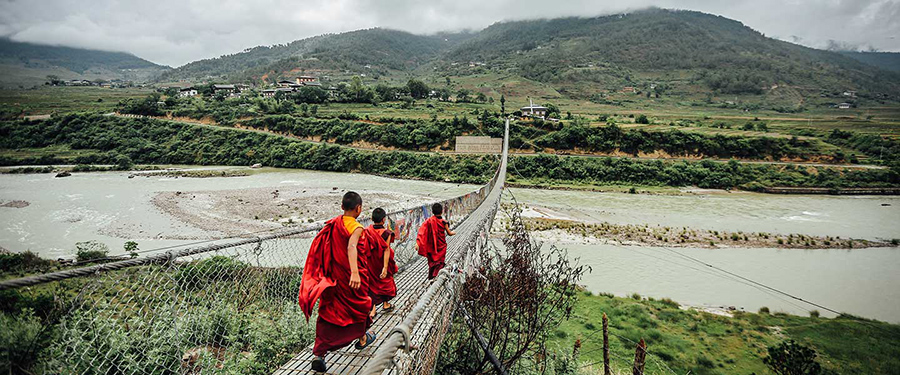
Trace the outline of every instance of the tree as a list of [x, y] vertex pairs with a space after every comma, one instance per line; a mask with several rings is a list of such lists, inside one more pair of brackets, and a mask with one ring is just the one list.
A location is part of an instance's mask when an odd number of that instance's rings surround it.
[[[509, 225], [504, 237], [502, 252], [486, 248], [475, 252], [474, 256], [480, 259], [478, 272], [469, 277], [462, 286], [459, 305], [464, 307], [474, 330], [482, 334], [486, 343], [504, 366], [511, 368], [518, 366], [535, 366], [534, 371], [542, 366], [524, 359], [546, 355], [549, 336], [560, 323], [569, 317], [575, 302], [578, 282], [587, 269], [569, 261], [564, 251], [553, 247], [546, 249], [532, 241], [521, 217], [521, 208], [514, 207], [507, 210], [505, 217], [509, 217]], [[469, 329], [451, 329], [440, 349], [437, 368], [443, 373], [464, 374], [488, 374], [491, 366], [481, 347], [476, 342]], [[464, 324], [459, 316], [454, 325]], [[521, 373], [542, 373], [524, 371]]]
[[649, 124], [650, 122], [646, 115], [642, 114], [636, 118], [635, 123], [640, 124]]
[[62, 82], [57, 75], [47, 75], [46, 77], [50, 84], [55, 86], [58, 85], [62, 84]]
[[429, 89], [427, 85], [423, 82], [419, 80], [412, 79], [407, 82], [407, 89], [412, 97], [418, 99], [422, 99], [427, 98], [429, 93]]
[[461, 103], [465, 103], [470, 101], [469, 95], [471, 94], [470, 90], [466, 89], [461, 89], [457, 92], [456, 97], [456, 101]]
[[501, 114], [505, 115], [505, 106], [506, 100], [504, 95], [502, 93], [500, 98], [501, 108]]
[[122, 170], [128, 170], [132, 168], [133, 164], [132, 160], [129, 156], [125, 155], [119, 155], [116, 159], [116, 165], [117, 169]]
[[129, 253], [129, 254], [131, 258], [135, 258], [138, 256], [137, 251], [139, 250], [138, 245], [138, 243], [134, 241], [127, 241], [124, 245], [124, 250]]
[[774, 372], [779, 375], [818, 375], [822, 373], [820, 365], [815, 360], [818, 354], [812, 349], [790, 340], [768, 348], [768, 356], [763, 358], [763, 362]]
[[476, 95], [476, 101], [480, 103], [484, 103], [487, 101], [487, 97], [484, 93], [480, 92]]

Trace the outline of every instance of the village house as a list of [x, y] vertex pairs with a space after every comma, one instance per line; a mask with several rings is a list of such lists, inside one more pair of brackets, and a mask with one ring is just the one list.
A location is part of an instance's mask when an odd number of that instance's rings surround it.
[[630, 86], [625, 86], [627, 87], [623, 87], [622, 92], [625, 93], [635, 93], [636, 91], [636, 89], [635, 88]]
[[849, 109], [853, 106], [851, 105], [853, 104], [844, 102], [844, 103], [837, 104], [836, 107], [840, 109]]
[[548, 108], [531, 103], [531, 105], [520, 108], [523, 117], [532, 117], [544, 119], [547, 113]]
[[213, 91], [214, 95], [223, 94], [227, 96], [233, 96], [239, 94], [239, 90], [236, 86], [232, 84], [227, 84], [221, 85], [213, 85]]
[[855, 91], [847, 90], [849, 91], [845, 91], [841, 94], [844, 95], [842, 96], [854, 98], [857, 96], [857, 92]]
[[279, 87], [295, 87], [299, 86], [299, 84], [295, 82], [286, 80], [281, 80], [283, 81], [279, 81], [276, 85]]
[[265, 89], [261, 91], [261, 96], [265, 98], [271, 98], [275, 96], [276, 90], [277, 89]]
[[178, 97], [192, 97], [198, 95], [198, 91], [193, 87], [186, 87], [188, 88], [183, 88], [179, 90]]
[[305, 75], [301, 75], [303, 76], [298, 76], [296, 79], [296, 83], [299, 84], [303, 84], [306, 82], [313, 82], [317, 80], [316, 77]]

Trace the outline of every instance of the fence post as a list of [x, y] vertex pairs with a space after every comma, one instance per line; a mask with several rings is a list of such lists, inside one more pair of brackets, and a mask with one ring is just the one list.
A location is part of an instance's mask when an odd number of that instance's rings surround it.
[[605, 312], [602, 316], [603, 351], [603, 355], [604, 375], [611, 375], [610, 362], [609, 346], [608, 325], [608, 318]]
[[646, 346], [645, 342], [642, 338], [637, 345], [635, 354], [635, 358], [633, 368], [633, 375], [643, 375], [644, 371], [645, 360], [646, 352]]

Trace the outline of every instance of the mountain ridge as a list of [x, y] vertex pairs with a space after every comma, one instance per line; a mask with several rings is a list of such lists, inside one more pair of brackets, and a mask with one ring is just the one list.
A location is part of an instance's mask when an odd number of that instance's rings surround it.
[[0, 73], [4, 78], [0, 79], [0, 85], [9, 86], [39, 85], [45, 83], [47, 75], [54, 75], [65, 80], [71, 79], [108, 80], [116, 79], [129, 81], [144, 82], [153, 78], [161, 72], [172, 68], [167, 66], [156, 64], [129, 53], [30, 43], [13, 41], [7, 38], [0, 38]]

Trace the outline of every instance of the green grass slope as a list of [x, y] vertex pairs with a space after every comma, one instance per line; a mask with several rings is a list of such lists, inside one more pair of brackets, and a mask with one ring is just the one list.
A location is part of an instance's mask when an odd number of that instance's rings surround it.
[[839, 374], [897, 374], [900, 368], [900, 326], [882, 322], [846, 316], [835, 318], [802, 317], [778, 313], [736, 313], [734, 318], [691, 310], [681, 310], [677, 303], [667, 299], [653, 300], [591, 295], [587, 293], [579, 296], [571, 318], [560, 325], [549, 346], [570, 352], [577, 339], [581, 341], [579, 361], [585, 373], [602, 373], [602, 319], [603, 312], [609, 316], [611, 363], [615, 371], [630, 371], [637, 341], [644, 339], [648, 346], [646, 374], [685, 374], [771, 374], [762, 360], [767, 354], [767, 347], [791, 339], [816, 350], [819, 356], [818, 361], [823, 368]]

